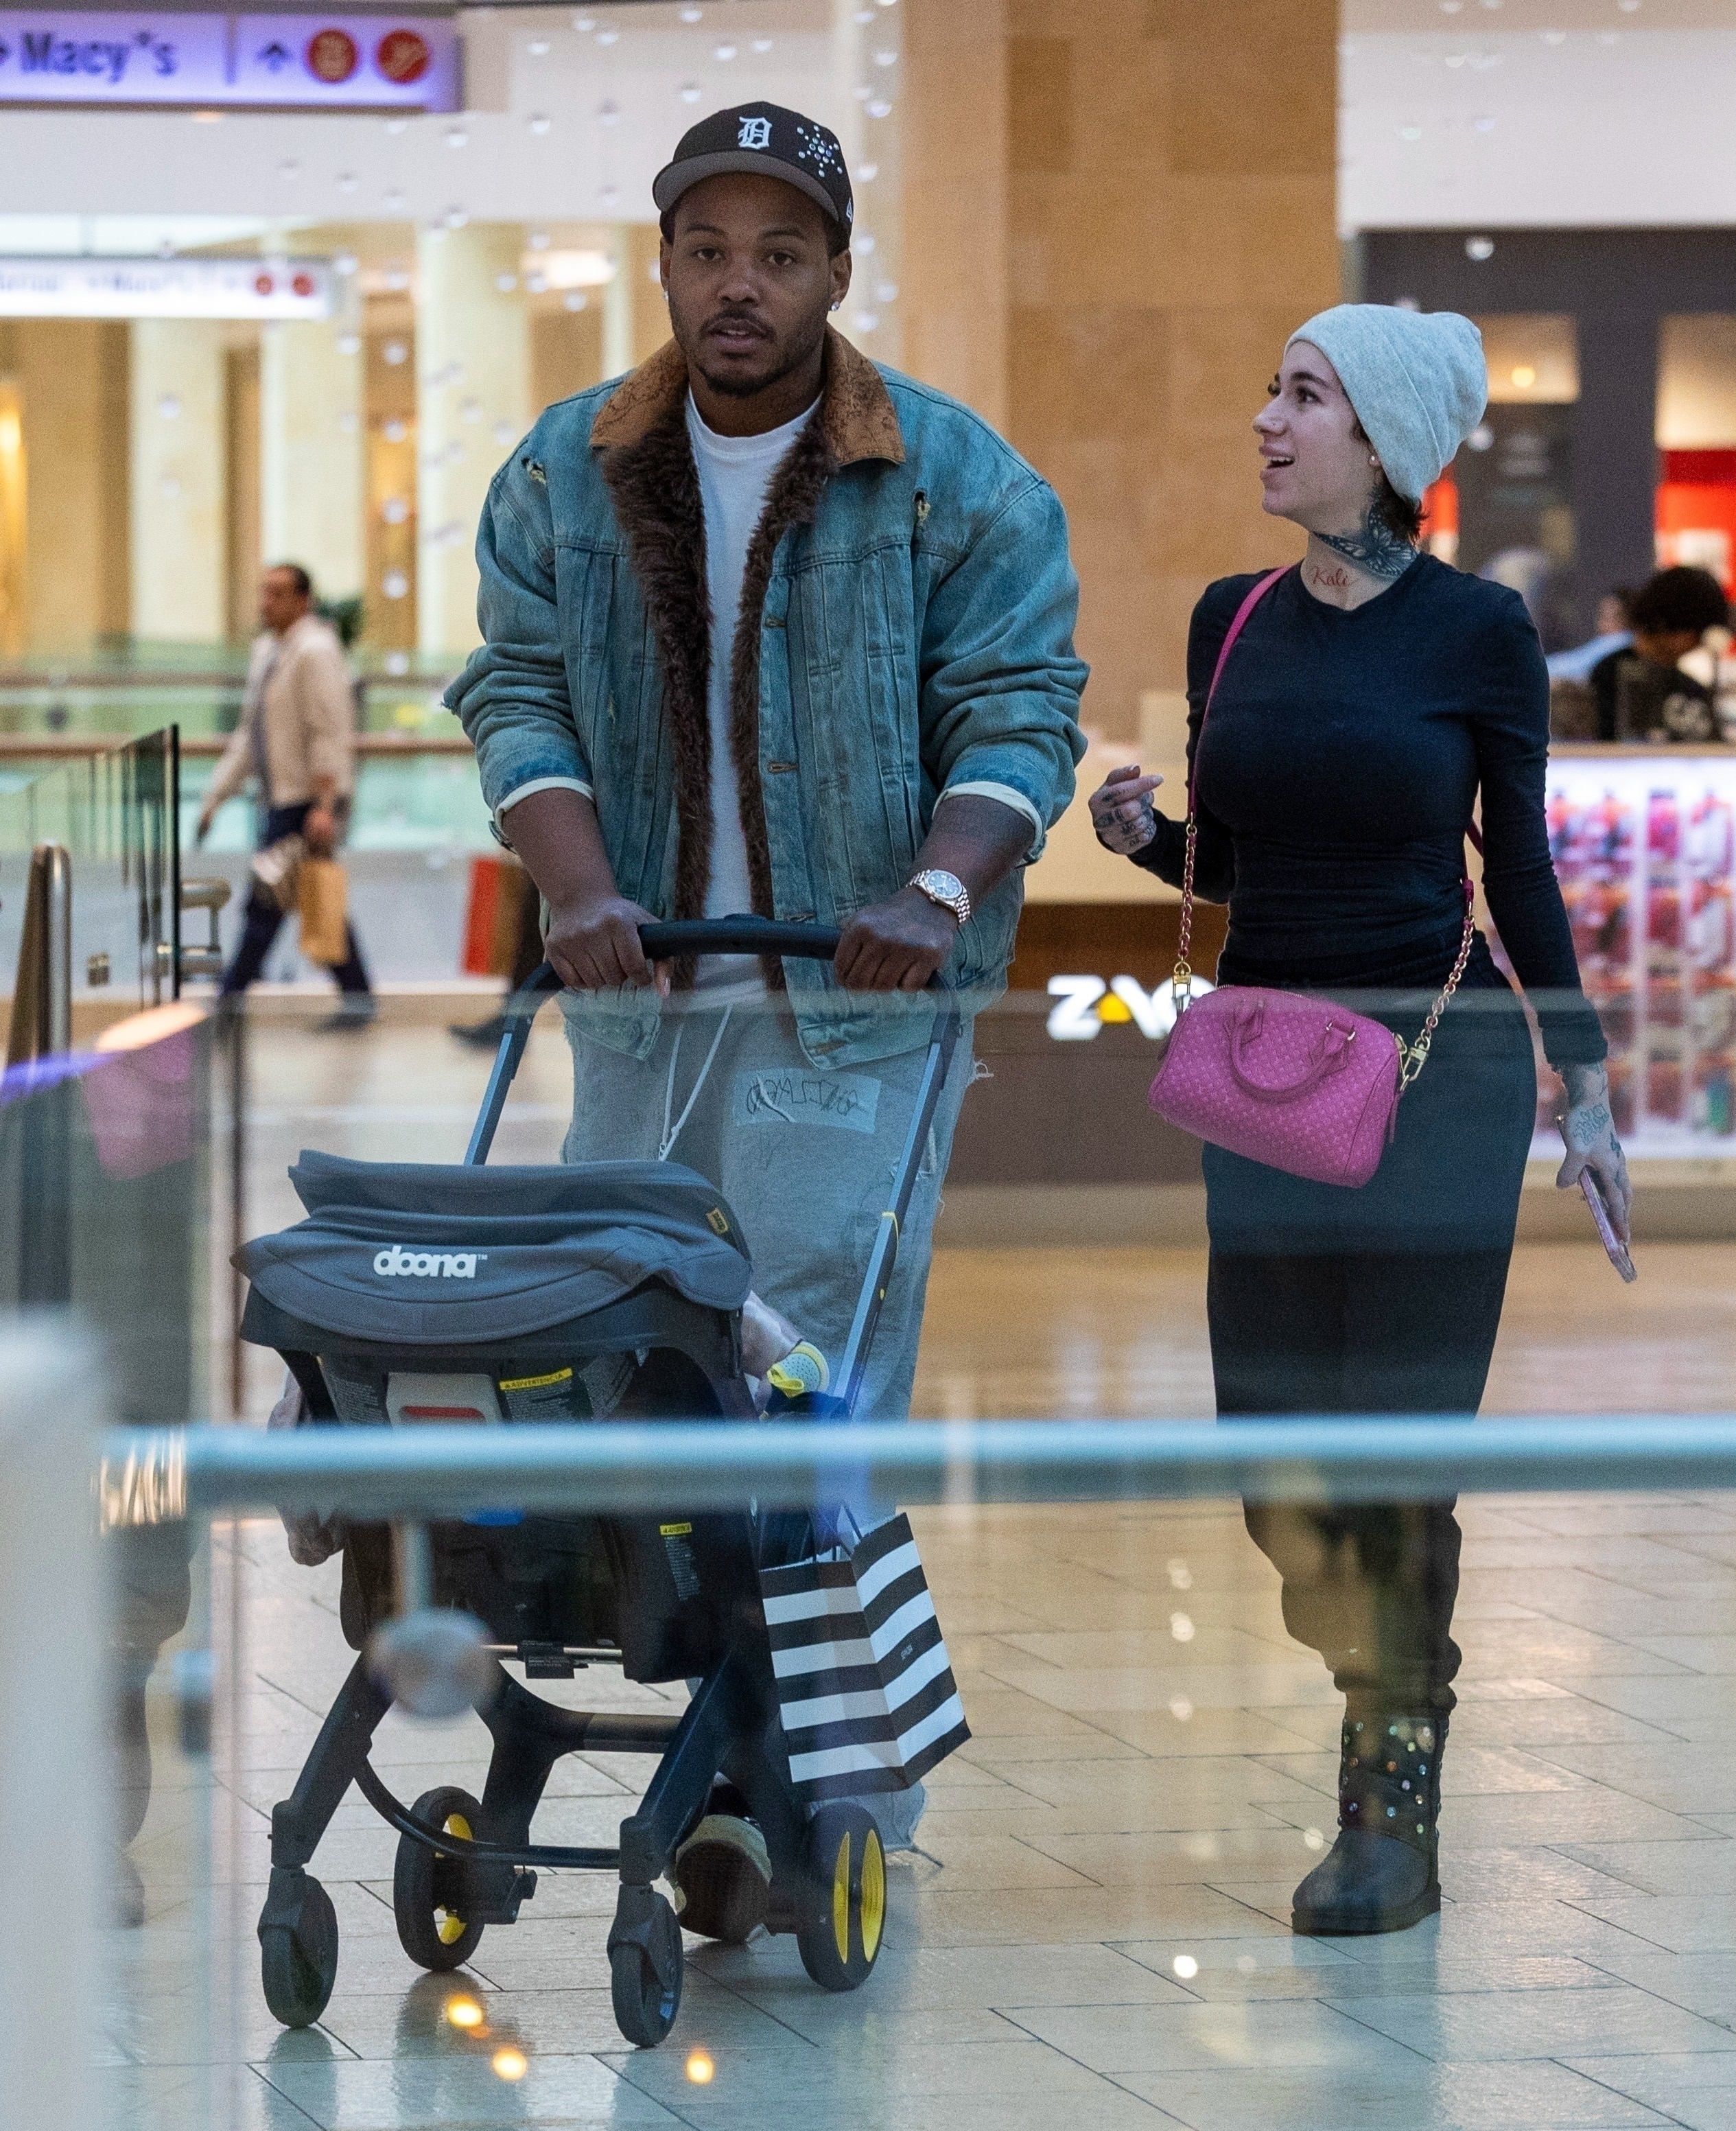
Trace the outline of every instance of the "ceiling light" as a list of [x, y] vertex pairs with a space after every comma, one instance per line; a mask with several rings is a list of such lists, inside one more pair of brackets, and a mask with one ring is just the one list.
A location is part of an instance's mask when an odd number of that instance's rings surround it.
[[[534, 271], [543, 280], [546, 288], [562, 291], [605, 286], [615, 278], [616, 266], [608, 253], [598, 249], [545, 250], [534, 256]], [[526, 272], [531, 271], [532, 261], [524, 261]]]
[[1519, 390], [1528, 390], [1536, 384], [1537, 372], [1534, 367], [1528, 363], [1514, 366], [1510, 373], [1511, 383]]
[[547, 113], [536, 113], [530, 115], [528, 122], [530, 132], [539, 136], [545, 135], [549, 132], [552, 122]]
[[538, 37], [528, 41], [526, 46], [528, 55], [539, 59], [547, 55], [550, 49], [549, 41], [545, 38]]
[[1493, 240], [1486, 236], [1473, 236], [1466, 240], [1465, 251], [1468, 258], [1479, 262], [1485, 261], [1493, 256], [1494, 247]]

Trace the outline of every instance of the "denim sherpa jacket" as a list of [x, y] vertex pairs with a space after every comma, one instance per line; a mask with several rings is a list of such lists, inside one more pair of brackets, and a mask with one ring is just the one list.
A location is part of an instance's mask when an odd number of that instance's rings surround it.
[[[777, 472], [748, 558], [732, 664], [730, 731], [757, 912], [837, 926], [903, 886], [942, 795], [986, 791], [1030, 817], [1033, 857], [1073, 795], [1084, 666], [1073, 651], [1077, 589], [1061, 508], [1050, 487], [982, 419], [944, 395], [873, 364], [831, 333], [821, 406]], [[701, 916], [710, 870], [709, 622], [702, 504], [686, 423], [686, 363], [672, 342], [631, 376], [552, 406], [494, 480], [478, 532], [479, 621], [485, 641], [446, 696], [475, 745], [485, 795], [495, 816], [536, 789], [564, 786], [592, 796], [619, 892], [664, 918]], [[789, 993], [803, 1047], [815, 1064], [839, 1067], [901, 1053], [924, 1040], [930, 1015], [916, 999], [845, 991], [825, 964], [792, 960], [767, 974]], [[1023, 894], [1017, 870], [963, 927], [945, 975], [981, 1003], [1003, 988]], [[659, 1006], [653, 993], [625, 990], [566, 999], [572, 1018], [602, 1043], [643, 1057], [654, 1045]]]

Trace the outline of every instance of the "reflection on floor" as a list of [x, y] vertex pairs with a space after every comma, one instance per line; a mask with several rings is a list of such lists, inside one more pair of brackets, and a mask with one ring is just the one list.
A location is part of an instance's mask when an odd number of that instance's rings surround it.
[[[136, 1851], [146, 1885], [146, 1929], [116, 1936], [132, 1980], [102, 2077], [117, 2131], [271, 2126], [271, 2131], [686, 2124], [705, 2131], [1025, 2131], [1185, 2124], [1203, 2131], [1676, 2125], [1736, 2127], [1736, 1507], [1729, 1498], [1560, 1496], [1471, 1503], [1457, 1634], [1466, 1655], [1446, 1771], [1442, 1917], [1386, 1940], [1299, 1942], [1287, 1929], [1289, 1891], [1332, 1836], [1338, 1706], [1317, 1660], [1284, 1636], [1274, 1578], [1227, 1503], [918, 1512], [916, 1521], [975, 1736], [934, 1779], [917, 1854], [894, 1863], [887, 1951], [863, 1993], [829, 1998], [809, 1984], [787, 1938], [730, 1951], [689, 1940], [688, 1989], [677, 2032], [658, 2052], [629, 2052], [614, 2028], [602, 1951], [614, 1895], [604, 1878], [550, 1873], [515, 1928], [490, 1928], [462, 1975], [420, 1978], [397, 1945], [390, 1907], [394, 1838], [359, 1799], [346, 1803], [316, 1861], [344, 1935], [337, 1990], [318, 2028], [285, 2035], [260, 2004], [252, 1928], [266, 1878], [268, 1824], [351, 1660], [337, 1624], [337, 1568], [293, 1568], [275, 1525], [220, 1532], [212, 1582], [219, 1635], [238, 1625], [211, 1762], [178, 1761], [158, 1704], [162, 1781]], [[1187, 1252], [952, 1253], [936, 1265], [918, 1406], [946, 1415], [1208, 1412], [1200, 1261]], [[1589, 1245], [1526, 1251], [1518, 1262], [1490, 1407], [1610, 1410], [1727, 1406], [1736, 1346], [1736, 1250], [1657, 1247], [1624, 1291]], [[265, 1156], [309, 1140], [379, 1153], [461, 1140], [476, 1070], [434, 1038], [411, 1109], [389, 1072], [304, 1058], [256, 1134], [259, 1226], [294, 1217]], [[561, 1764], [538, 1832], [558, 1841], [607, 1841], [645, 1765], [600, 1754]], [[420, 1726], [391, 1717], [375, 1758], [401, 1797], [445, 1780], [480, 1787], [481, 1726]], [[540, 1159], [557, 1131], [564, 1061], [543, 1036], [513, 1145]], [[624, 1707], [655, 1693], [594, 1675], [548, 1694]], [[208, 2019], [185, 1980], [208, 1930], [220, 1980]], [[207, 1913], [185, 1894], [198, 1875], [208, 1782], [216, 1889]]]
[[[390, 1906], [394, 1836], [352, 1797], [315, 1860], [343, 1932], [337, 1993], [319, 2028], [283, 2034], [259, 2002], [251, 1927], [267, 1878], [267, 1824], [349, 1662], [335, 1619], [336, 1573], [294, 1569], [275, 1526], [253, 1523], [221, 1543], [218, 1587], [239, 1574], [241, 1689], [213, 1756], [218, 1887], [209, 1921], [224, 1981], [205, 2044], [163, 1979], [203, 1923], [181, 1889], [198, 1792], [160, 1792], [139, 1845], [151, 1922], [122, 1941], [138, 1980], [103, 2079], [117, 2129], [197, 2131], [208, 2086], [211, 2124], [376, 2131], [452, 2126], [935, 2127], [935, 2131], [1175, 2124], [1335, 2131], [1374, 2121], [1413, 2126], [1736, 2125], [1736, 1791], [1725, 1750], [1736, 1731], [1736, 1515], [1726, 1500], [1561, 1497], [1473, 1505], [1458, 1629], [1466, 1659], [1446, 1771], [1444, 1914], [1391, 1939], [1305, 1942], [1287, 1931], [1288, 1894], [1332, 1829], [1337, 1708], [1317, 1662], [1284, 1637], [1273, 1579], [1228, 1506], [923, 1511], [916, 1520], [975, 1736], [936, 1776], [916, 1855], [894, 1863], [887, 1951], [859, 1995], [828, 1998], [809, 1984], [787, 1938], [731, 1951], [691, 1940], [687, 1990], [677, 2032], [658, 2052], [627, 2052], [611, 2019], [603, 1947], [614, 1898], [603, 1877], [548, 1874], [518, 1927], [488, 1930], [466, 1972], [420, 1978], [397, 1945]], [[538, 1830], [554, 1841], [607, 1841], [645, 1765], [595, 1755], [560, 1765]], [[400, 1796], [447, 1780], [481, 1788], [482, 1730], [388, 1719], [376, 1760]], [[582, 1679], [560, 1697], [629, 1707], [653, 1692]]]

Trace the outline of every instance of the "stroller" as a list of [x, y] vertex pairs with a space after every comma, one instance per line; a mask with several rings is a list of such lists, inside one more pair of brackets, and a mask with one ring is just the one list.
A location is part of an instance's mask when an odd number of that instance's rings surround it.
[[[677, 1850], [713, 1808], [714, 1784], [763, 1834], [770, 1872], [766, 1927], [794, 1934], [807, 1974], [825, 1990], [856, 1990], [874, 1967], [885, 1922], [884, 1861], [874, 1816], [845, 1798], [809, 1806], [791, 1783], [758, 1573], [815, 1550], [806, 1512], [677, 1513], [658, 1516], [530, 1515], [500, 1510], [425, 1528], [342, 1524], [342, 1630], [358, 1657], [288, 1798], [273, 1810], [270, 1890], [258, 1925], [265, 1997], [275, 2018], [292, 2028], [318, 2019], [336, 1983], [339, 1939], [332, 1903], [306, 1867], [352, 1782], [399, 1836], [393, 1901], [400, 1944], [423, 1969], [449, 1971], [471, 1959], [485, 1928], [514, 1923], [543, 1867], [619, 1871], [620, 1889], [608, 1946], [614, 2014], [629, 2043], [654, 2047], [675, 2023], [682, 1987], [682, 1926], [654, 1881], [673, 1875]], [[742, 1366], [741, 1316], [752, 1268], [734, 1216], [703, 1176], [667, 1161], [489, 1169], [483, 1166], [539, 1004], [560, 983], [546, 963], [516, 996], [463, 1166], [370, 1164], [304, 1152], [290, 1174], [309, 1219], [239, 1253], [250, 1283], [242, 1337], [277, 1350], [296, 1379], [312, 1425], [701, 1420], [749, 1423], [757, 1411]], [[453, 1608], [481, 1623], [480, 1712], [493, 1745], [481, 1799], [445, 1784], [404, 1805], [370, 1765], [371, 1737], [395, 1698], [381, 1633], [458, 1624]], [[955, 1005], [940, 998], [907, 1136], [830, 1397], [808, 1391], [779, 1405], [786, 1416], [847, 1417], [854, 1406], [933, 1114], [959, 1029]], [[618, 1849], [533, 1844], [530, 1823], [555, 1762], [586, 1750], [657, 1756], [643, 1803], [621, 1825]], [[742, 918], [642, 927], [648, 958], [726, 951], [830, 958], [839, 935], [825, 927]], [[500, 1665], [512, 1657], [531, 1683], [613, 1662], [635, 1682], [699, 1681], [681, 1715], [576, 1712], [532, 1693]]]

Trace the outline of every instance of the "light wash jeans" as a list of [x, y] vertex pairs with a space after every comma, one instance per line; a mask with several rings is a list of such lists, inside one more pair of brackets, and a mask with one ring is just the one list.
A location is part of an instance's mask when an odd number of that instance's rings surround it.
[[[575, 1115], [562, 1149], [564, 1161], [667, 1157], [697, 1171], [718, 1186], [748, 1241], [755, 1291], [830, 1357], [839, 1356], [855, 1310], [870, 1249], [890, 1197], [928, 1046], [874, 1063], [870, 1070], [815, 1069], [801, 1051], [791, 1017], [766, 998], [728, 1012], [706, 1007], [667, 1013], [652, 1056], [642, 1061], [594, 1042], [567, 1022], [575, 1066]], [[971, 1022], [965, 1020], [929, 1134], [856, 1413], [881, 1420], [907, 1418], [940, 1194], [962, 1099], [974, 1075]], [[921, 1784], [905, 1792], [863, 1796], [888, 1851], [911, 1848], [926, 1798]], [[887, 1502], [858, 1510], [866, 1526], [893, 1512]]]
[[[800, 1050], [792, 1020], [779, 1003], [763, 998], [727, 1013], [701, 1004], [667, 1013], [653, 1051], [643, 1062], [596, 1043], [567, 1024], [576, 1066], [574, 1117], [562, 1152], [564, 1161], [667, 1158], [700, 1172], [718, 1187], [739, 1221], [753, 1258], [754, 1290], [834, 1361], [839, 1355], [854, 1312], [870, 1250], [891, 1194], [928, 1046], [855, 1069], [815, 1068]], [[970, 1023], [965, 1021], [930, 1129], [857, 1409], [858, 1419], [907, 1418], [931, 1252], [933, 1228], [959, 1108], [973, 1073]]]

